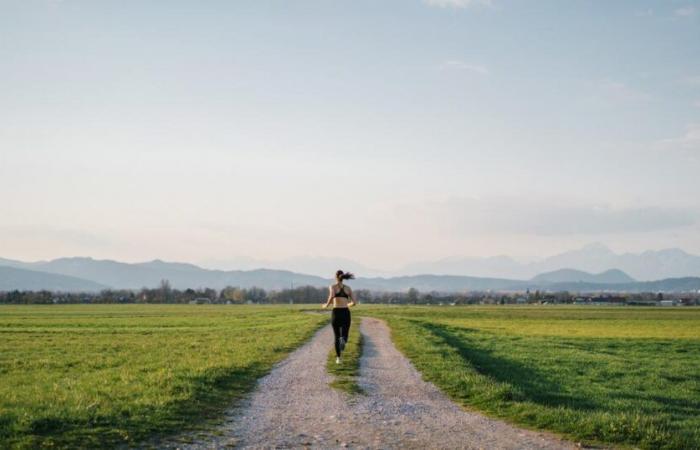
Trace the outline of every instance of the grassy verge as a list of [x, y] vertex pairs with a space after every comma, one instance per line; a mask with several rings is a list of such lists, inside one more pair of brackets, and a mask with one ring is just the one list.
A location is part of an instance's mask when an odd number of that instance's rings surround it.
[[334, 348], [329, 352], [327, 362], [327, 371], [336, 378], [329, 384], [333, 387], [351, 394], [361, 394], [362, 390], [356, 381], [358, 381], [360, 366], [360, 359], [362, 352], [362, 336], [359, 329], [360, 318], [354, 317], [351, 324], [349, 336], [349, 341], [346, 345], [345, 350], [342, 354], [342, 360], [341, 364], [335, 364], [336, 357]]
[[219, 418], [227, 406], [254, 387], [256, 380], [268, 372], [273, 365], [306, 340], [326, 321], [325, 317], [307, 314], [289, 307], [126, 305], [64, 305], [60, 306], [0, 306], [0, 447], [19, 448], [102, 448], [133, 444], [156, 435], [200, 428]]
[[388, 320], [396, 346], [410, 359], [426, 378], [464, 406], [532, 428], [554, 431], [585, 443], [606, 443], [645, 448], [700, 449], [700, 309], [673, 310], [618, 308], [538, 308], [418, 307], [401, 309], [377, 308], [368, 313]]

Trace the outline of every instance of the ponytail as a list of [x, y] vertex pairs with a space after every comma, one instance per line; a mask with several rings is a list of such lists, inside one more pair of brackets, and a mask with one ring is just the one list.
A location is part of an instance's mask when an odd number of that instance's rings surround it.
[[336, 273], [336, 277], [337, 281], [341, 282], [341, 281], [355, 278], [354, 274], [350, 272], [343, 272], [342, 270], [338, 270]]

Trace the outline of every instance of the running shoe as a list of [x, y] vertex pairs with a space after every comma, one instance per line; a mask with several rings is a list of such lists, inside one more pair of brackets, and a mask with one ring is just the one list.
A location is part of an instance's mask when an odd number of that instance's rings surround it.
[[340, 364], [341, 360], [340, 361], [340, 357], [336, 357], [336, 364]]

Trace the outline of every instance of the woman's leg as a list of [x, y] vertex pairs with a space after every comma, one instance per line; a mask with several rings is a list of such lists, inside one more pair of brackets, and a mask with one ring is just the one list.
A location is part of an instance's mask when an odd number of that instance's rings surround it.
[[346, 343], [348, 342], [350, 325], [351, 325], [351, 315], [349, 310], [348, 308], [346, 316], [346, 320], [343, 326], [342, 332], [343, 338]]
[[332, 310], [331, 322], [334, 334], [334, 343], [336, 355], [339, 358], [341, 353], [339, 339], [341, 336], [342, 321], [341, 321], [336, 309]]

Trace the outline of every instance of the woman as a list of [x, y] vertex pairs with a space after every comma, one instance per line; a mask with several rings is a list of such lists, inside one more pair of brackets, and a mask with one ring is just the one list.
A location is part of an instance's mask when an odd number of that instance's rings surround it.
[[348, 340], [349, 330], [351, 322], [349, 307], [356, 305], [357, 301], [352, 290], [349, 286], [344, 285], [343, 280], [354, 279], [354, 274], [338, 270], [336, 273], [336, 284], [329, 286], [329, 296], [327, 302], [321, 307], [326, 308], [333, 302], [333, 307], [331, 319], [331, 323], [333, 328], [336, 357], [336, 364], [340, 364], [340, 356]]

